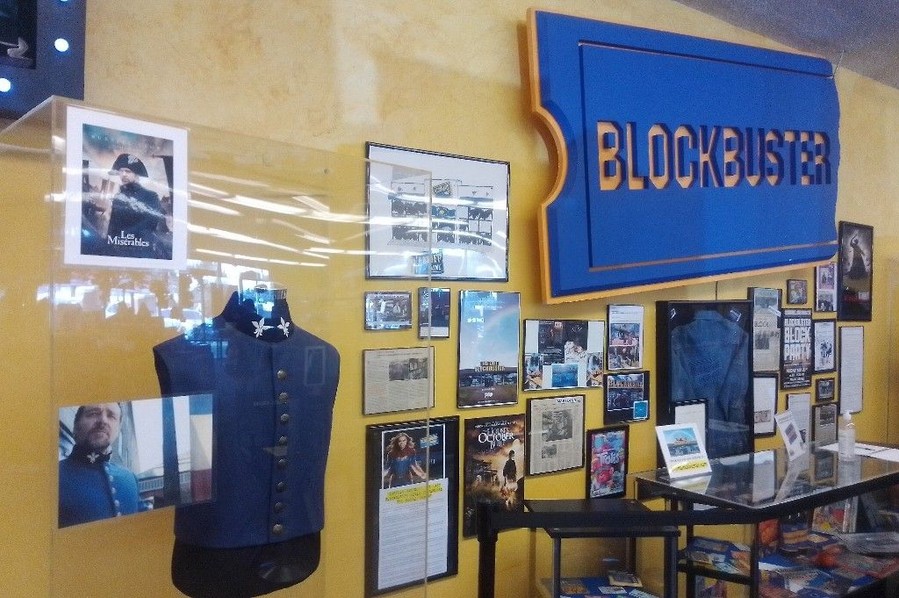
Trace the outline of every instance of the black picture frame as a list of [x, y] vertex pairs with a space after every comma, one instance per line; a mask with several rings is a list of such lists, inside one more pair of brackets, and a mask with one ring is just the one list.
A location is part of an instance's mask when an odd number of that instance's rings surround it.
[[[86, 0], [21, 0], [17, 3], [25, 9], [20, 36], [33, 47], [23, 55], [24, 61], [8, 57], [7, 46], [0, 46], [3, 55], [0, 59], [0, 79], [8, 81], [9, 91], [0, 92], [0, 118], [14, 119], [21, 116], [51, 96], [61, 96], [79, 100], [84, 98], [84, 62], [86, 7]], [[65, 47], [60, 44], [57, 40], [65, 40]]]
[[635, 372], [611, 372], [604, 374], [605, 399], [604, 404], [604, 423], [609, 424], [644, 421], [649, 418], [650, 377], [649, 371], [637, 371]]
[[808, 301], [808, 282], [804, 279], [787, 279], [787, 299], [786, 303], [789, 305], [805, 305]]
[[837, 299], [837, 280], [836, 269], [837, 265], [834, 261], [826, 264], [820, 265], [815, 267], [815, 292], [814, 311], [819, 312], [830, 313], [836, 311]]
[[835, 319], [818, 319], [813, 321], [813, 370], [814, 374], [835, 372], [837, 360], [837, 331]]
[[874, 233], [873, 226], [845, 221], [839, 221], [839, 241], [837, 291], [837, 319], [844, 321], [872, 321], [873, 273], [873, 247]]
[[593, 429], [586, 431], [585, 453], [586, 466], [586, 495], [587, 499], [600, 498], [612, 498], [624, 496], [626, 492], [626, 477], [628, 469], [629, 443], [629, 428], [626, 424]]
[[[459, 491], [459, 416], [452, 416], [423, 420], [389, 423], [366, 426], [365, 479], [366, 506], [365, 551], [365, 596], [374, 596], [454, 575], [458, 572], [458, 540], [459, 530], [458, 513]], [[410, 577], [407, 570], [386, 581], [380, 577], [382, 526], [385, 534], [397, 538], [394, 549], [408, 551], [408, 558], [422, 558], [420, 571], [433, 570], [434, 563], [426, 563], [422, 546], [427, 542], [434, 542], [433, 533], [445, 533], [445, 560], [440, 571], [431, 575]], [[427, 479], [395, 481], [396, 471], [391, 477], [391, 452], [398, 452], [399, 443], [393, 439], [406, 435], [413, 446], [411, 458], [416, 458]], [[431, 508], [442, 509], [435, 515], [446, 521], [446, 527], [436, 527], [426, 512]], [[445, 500], [435, 498], [434, 493], [444, 493]], [[396, 470], [414, 472], [413, 467]], [[394, 552], [389, 558], [398, 558]], [[389, 503], [391, 508], [381, 509]]]
[[836, 379], [833, 375], [828, 377], [821, 377], [816, 380], [816, 385], [815, 402], [820, 403], [825, 403], [833, 401], [837, 399], [836, 394]]
[[708, 457], [713, 458], [748, 453], [754, 450], [754, 415], [752, 389], [752, 304], [750, 300], [686, 301], [659, 301], [656, 305], [656, 340], [658, 397], [656, 409], [657, 425], [674, 424], [674, 410], [677, 404], [699, 400], [707, 400], [708, 422], [706, 433]]
[[780, 388], [785, 390], [811, 387], [814, 364], [813, 355], [814, 348], [812, 310], [808, 308], [787, 308], [783, 310], [782, 327], [782, 358], [780, 374]]

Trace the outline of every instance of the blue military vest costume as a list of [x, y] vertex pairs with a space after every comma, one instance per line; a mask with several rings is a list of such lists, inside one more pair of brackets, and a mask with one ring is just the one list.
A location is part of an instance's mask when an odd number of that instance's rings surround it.
[[189, 596], [252, 596], [266, 593], [300, 582], [317, 568], [319, 557], [319, 533], [324, 524], [324, 478], [330, 439], [332, 412], [339, 374], [339, 356], [335, 348], [313, 335], [291, 325], [285, 303], [280, 310], [283, 318], [258, 324], [262, 319], [239, 304], [235, 294], [209, 334], [176, 337], [153, 348], [162, 393], [169, 395], [213, 393], [213, 501], [178, 507], [175, 514], [176, 547], [173, 553], [172, 574], [175, 585]]
[[146, 506], [140, 501], [136, 477], [130, 470], [109, 461], [110, 455], [90, 451], [76, 444], [71, 454], [59, 462], [59, 493], [58, 524], [60, 528], [146, 510]]

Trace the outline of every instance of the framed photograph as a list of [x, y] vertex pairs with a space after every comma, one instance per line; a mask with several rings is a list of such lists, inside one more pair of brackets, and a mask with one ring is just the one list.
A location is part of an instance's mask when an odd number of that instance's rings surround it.
[[787, 407], [793, 414], [803, 443], [808, 443], [811, 439], [812, 418], [811, 413], [811, 393], [806, 392], [802, 393], [787, 393]]
[[816, 395], [815, 400], [819, 403], [826, 403], [835, 400], [835, 377], [824, 377], [816, 380]]
[[839, 225], [839, 239], [837, 295], [837, 319], [845, 321], [872, 321], [873, 232], [873, 226], [841, 221]]
[[368, 415], [429, 408], [434, 408], [434, 347], [411, 347], [413, 348], [373, 349], [363, 351], [363, 414]]
[[820, 312], [832, 312], [836, 311], [837, 300], [836, 289], [836, 263], [831, 262], [826, 264], [815, 267], [815, 311]]
[[67, 111], [65, 237], [64, 260], [66, 264], [79, 265], [182, 270], [186, 267], [187, 217], [187, 130], [69, 105]]
[[610, 498], [624, 496], [626, 492], [627, 461], [629, 452], [628, 437], [628, 426], [624, 425], [588, 430], [586, 438], [587, 451], [586, 458], [588, 465], [586, 472], [586, 498]]
[[506, 511], [521, 511], [524, 507], [526, 440], [525, 414], [515, 414], [502, 416], [466, 419], [464, 425], [463, 502], [463, 536], [470, 537], [477, 534], [477, 503], [486, 499]]
[[525, 374], [521, 388], [526, 391], [565, 388], [585, 388], [602, 386], [602, 377], [604, 358], [605, 322], [598, 320], [524, 320], [524, 336], [523, 367]]
[[515, 292], [481, 291], [460, 291], [457, 406], [461, 408], [516, 404], [519, 382], [520, 294]]
[[749, 289], [749, 298], [752, 304], [752, 340], [753, 372], [777, 372], [780, 366], [781, 346], [781, 289], [753, 287]]
[[815, 320], [813, 323], [813, 345], [814, 349], [813, 364], [813, 369], [814, 373], [821, 373], [834, 372], [836, 369], [836, 320], [832, 319], [826, 320]]
[[365, 578], [366, 596], [376, 595], [456, 574], [458, 570], [458, 523], [459, 417], [454, 417], [366, 426], [365, 468], [366, 518], [365, 541]]
[[753, 380], [754, 430], [754, 435], [759, 437], [770, 436], [776, 434], [774, 416], [776, 412], [778, 391], [776, 374], [769, 375], [754, 375]]
[[609, 336], [607, 345], [609, 370], [626, 370], [641, 369], [644, 343], [644, 307], [640, 305], [608, 305], [608, 330]]
[[807, 281], [803, 279], [787, 279], [787, 304], [794, 305], [805, 305], [808, 301], [808, 294]]
[[3, 13], [0, 17], [0, 77], [9, 82], [9, 89], [0, 94], [0, 117], [14, 119], [20, 117], [52, 95], [82, 100], [84, 93], [85, 18], [87, 1], [75, 0], [47, 2], [43, 0], [10, 0], [4, 3]]
[[854, 413], [861, 411], [863, 406], [864, 345], [864, 326], [844, 326], [839, 329], [840, 342], [839, 363], [839, 400], [841, 413], [847, 410]]
[[782, 389], [806, 388], [811, 386], [813, 367], [813, 343], [812, 310], [800, 308], [783, 309], [782, 353], [781, 374], [780, 384]]
[[528, 476], [584, 467], [584, 447], [585, 434], [584, 423], [584, 394], [547, 398], [537, 398], [529, 400], [527, 405], [528, 457]]
[[428, 338], [436, 339], [449, 338], [450, 328], [450, 305], [451, 301], [449, 288], [442, 288], [420, 287], [418, 291], [419, 311], [419, 338], [423, 339]]
[[[365, 148], [370, 161], [368, 191], [367, 278], [428, 278], [435, 280], [469, 280], [504, 282], [508, 280], [509, 193], [510, 167], [508, 162], [468, 157], [368, 142]], [[430, 179], [418, 174], [407, 176], [396, 165], [430, 172]]]
[[835, 402], [813, 405], [813, 434], [812, 439], [819, 444], [829, 444], [837, 441], [838, 404]]
[[708, 416], [705, 447], [710, 458], [743, 454], [754, 451], [754, 413], [752, 375], [752, 302], [748, 300], [725, 300], [721, 301], [661, 301], [656, 304], [656, 342], [658, 397], [665, 397], [657, 402], [657, 425], [674, 424], [674, 409], [679, 404], [705, 400]]
[[604, 423], [609, 424], [631, 421], [640, 421], [648, 419], [649, 413], [649, 371], [628, 373], [609, 373], [604, 376], [605, 395], [604, 414]]
[[412, 328], [412, 297], [411, 292], [401, 291], [373, 291], [364, 293], [364, 330], [385, 331], [407, 329]]

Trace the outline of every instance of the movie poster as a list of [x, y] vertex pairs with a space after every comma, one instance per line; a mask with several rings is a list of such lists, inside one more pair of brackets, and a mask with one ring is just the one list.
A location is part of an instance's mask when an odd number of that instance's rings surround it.
[[457, 406], [463, 408], [517, 403], [519, 379], [520, 295], [516, 292], [506, 292], [465, 290], [460, 292], [459, 359], [457, 398]]
[[811, 386], [813, 364], [812, 355], [812, 309], [784, 309], [783, 314], [783, 332], [781, 382], [781, 389], [804, 388]]
[[483, 499], [502, 504], [506, 510], [519, 510], [523, 509], [525, 462], [525, 415], [520, 414], [469, 419], [465, 421], [464, 460], [463, 536], [476, 535], [477, 503]]

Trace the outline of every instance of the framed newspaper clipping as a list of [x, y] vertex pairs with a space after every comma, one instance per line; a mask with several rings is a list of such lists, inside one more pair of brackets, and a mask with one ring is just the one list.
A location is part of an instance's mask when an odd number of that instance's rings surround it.
[[558, 397], [530, 399], [527, 406], [528, 454], [528, 475], [534, 475], [584, 467], [584, 395], [570, 395]]

